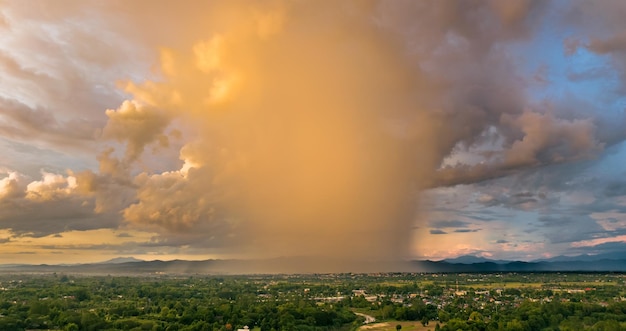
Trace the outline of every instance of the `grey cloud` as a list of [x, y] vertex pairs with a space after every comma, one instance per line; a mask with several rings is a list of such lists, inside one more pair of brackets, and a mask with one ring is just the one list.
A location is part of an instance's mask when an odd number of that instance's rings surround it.
[[613, 255], [611, 256], [605, 256], [605, 258], [623, 258], [623, 255], [626, 250], [626, 243], [622, 242], [609, 242], [596, 245], [584, 247], [576, 247], [574, 250], [576, 254], [604, 255]]
[[582, 119], [571, 119], [558, 118], [553, 115], [530, 110], [527, 110], [520, 114], [511, 114], [503, 113], [497, 126], [506, 140], [506, 148], [501, 152], [502, 156], [491, 161], [473, 165], [462, 164], [450, 165], [438, 170], [439, 179], [443, 185], [453, 185], [477, 182], [517, 174], [522, 170], [534, 167], [592, 159], [603, 151], [605, 143], [598, 140], [595, 123], [590, 118]]
[[[588, 215], [597, 212], [609, 211], [609, 210], [622, 213], [626, 212], [626, 206], [620, 200], [620, 198], [624, 197], [626, 194], [619, 194], [616, 187], [606, 188], [612, 185], [603, 181], [599, 181], [593, 184], [595, 185], [590, 185], [585, 192], [592, 193], [595, 198], [594, 202], [587, 203], [583, 203], [576, 205], [572, 212], [579, 215]], [[581, 190], [585, 190], [582, 187]]]
[[[484, 194], [474, 201], [480, 204], [488, 207], [501, 206], [506, 208], [526, 210], [537, 209], [541, 209], [558, 203], [558, 197], [550, 197], [544, 192], [540, 192], [534, 193], [526, 191], [516, 193], [503, 193], [495, 196], [487, 194]], [[494, 187], [500, 184], [494, 183]]]
[[[606, 109], [615, 107], [610, 100], [617, 100], [623, 92], [608, 88], [592, 99], [596, 102], [606, 103], [599, 107], [584, 100], [579, 100], [575, 94], [562, 100], [551, 98], [550, 103], [558, 110], [554, 118], [544, 117], [544, 121], [553, 121], [552, 125], [546, 126], [543, 132], [549, 135], [541, 137], [526, 133], [523, 143], [519, 138], [519, 130], [524, 125], [507, 126], [508, 120], [496, 126], [511, 145], [506, 159], [491, 158], [482, 164], [449, 166], [439, 170], [440, 181], [445, 185], [453, 185], [461, 183], [470, 183], [508, 176], [517, 172], [524, 165], [548, 166], [553, 163], [579, 161], [597, 157], [602, 150], [624, 140], [625, 136], [623, 128], [626, 122], [624, 114]], [[606, 78], [608, 74], [618, 73], [623, 88], [626, 78], [626, 68], [624, 23], [619, 13], [624, 13], [624, 3], [619, 1], [607, 1], [598, 6], [582, 1], [575, 1], [566, 5], [553, 3], [552, 11], [565, 13], [560, 22], [566, 24], [573, 30], [576, 37], [569, 37], [563, 41], [566, 52], [571, 56], [582, 46], [594, 52], [609, 56], [612, 61], [608, 66], [583, 68], [582, 71], [571, 71], [567, 74], [571, 80]], [[558, 141], [563, 137], [569, 137], [568, 141], [578, 141], [574, 143]], [[583, 128], [588, 131], [583, 137], [579, 134]], [[505, 119], [517, 116], [506, 114]]]
[[603, 79], [612, 74], [612, 69], [609, 67], [593, 67], [585, 70], [579, 71], [572, 71], [568, 72], [567, 77], [570, 81], [575, 81], [573, 82], [599, 79]]
[[543, 216], [539, 218], [539, 221], [542, 226], [545, 237], [549, 239], [551, 243], [568, 243], [605, 237], [611, 236], [614, 233], [606, 231], [596, 223], [596, 221], [588, 216], [582, 215], [564, 215], [562, 216]]
[[[216, 228], [213, 226], [200, 225], [193, 228], [195, 233], [189, 231], [185, 233], [180, 232], [172, 233], [162, 233], [152, 238], [152, 241], [139, 243], [137, 247], [150, 248], [160, 248], [158, 247], [172, 248], [191, 247], [200, 250], [204, 250], [204, 253], [217, 252], [227, 252], [235, 254], [243, 254], [246, 248], [241, 242], [236, 235], [223, 229]], [[247, 238], [247, 240], [254, 240], [254, 238]]]
[[94, 142], [96, 129], [99, 124], [83, 119], [77, 118], [60, 121], [52, 110], [42, 107], [32, 108], [15, 100], [6, 99], [0, 96], [0, 119], [5, 120], [0, 122], [0, 135], [14, 140], [21, 141], [41, 142], [42, 145], [56, 148], [57, 150], [80, 151], [85, 151], [87, 147], [92, 147]]
[[0, 201], [0, 228], [9, 230], [16, 236], [40, 237], [72, 230], [87, 230], [105, 228], [116, 228], [119, 224], [119, 216], [112, 214], [93, 214], [94, 204], [93, 200], [71, 197], [58, 200], [39, 202], [29, 201], [23, 198], [6, 200]]
[[539, 220], [543, 226], [548, 227], [555, 227], [560, 228], [566, 226], [572, 222], [571, 218], [563, 216], [559, 217], [545, 216], [539, 218]]
[[626, 196], [626, 181], [615, 180], [614, 182], [608, 183], [604, 190], [604, 195], [607, 197], [611, 197]]
[[594, 52], [601, 54], [617, 53], [626, 52], [626, 33], [621, 31], [616, 34], [612, 35], [607, 38], [602, 38], [592, 39], [587, 46], [587, 48]]
[[[609, 56], [612, 60], [612, 64], [616, 69], [621, 82], [621, 94], [626, 87], [626, 50], [626, 33], [624, 33], [626, 25], [621, 17], [626, 10], [623, 2], [619, 1], [606, 1], [600, 6], [594, 6], [581, 0], [576, 8], [580, 17], [574, 24], [578, 23], [577, 27], [587, 29], [591, 31], [587, 37], [588, 41], [585, 46], [589, 50], [596, 53]], [[599, 15], [603, 16], [603, 20], [589, 20], [590, 17], [598, 16]]]
[[431, 229], [429, 232], [434, 235], [446, 234], [448, 233], [444, 231], [439, 229]]
[[489, 211], [490, 210], [482, 210], [477, 212], [473, 212], [468, 215], [469, 217], [476, 220], [481, 221], [489, 222], [501, 219], [503, 217], [497, 216], [497, 213]]
[[34, 68], [25, 68], [14, 58], [5, 51], [0, 48], [0, 67], [4, 69], [8, 79], [12, 80], [16, 80], [27, 83], [28, 86], [37, 90], [41, 90], [39, 84], [49, 86], [54, 89], [56, 87], [53, 83], [53, 78], [47, 74], [38, 71]]
[[154, 57], [141, 53], [142, 43], [129, 40], [115, 25], [118, 21], [94, 3], [67, 2], [50, 6], [44, 2], [36, 1], [37, 5], [24, 6], [21, 2], [8, 2], [0, 11], [3, 18], [3, 42], [0, 46], [0, 68], [4, 69], [3, 87], [0, 93], [0, 137], [44, 147], [59, 154], [71, 154], [82, 163], [90, 162], [93, 156], [90, 152], [96, 149], [96, 133], [107, 123], [103, 110], [119, 104], [125, 97], [116, 87], [120, 80], [128, 78], [138, 72], [137, 68], [147, 69]]
[[19, 170], [20, 173], [30, 178], [36, 178], [40, 176], [42, 169], [48, 172], [59, 173], [65, 173], [69, 163], [75, 171], [96, 167], [97, 163], [95, 159], [86, 159], [83, 153], [73, 154], [62, 153], [52, 148], [48, 148], [44, 146], [39, 146], [23, 141], [17, 141], [0, 137], [0, 148], [3, 152], [3, 166], [9, 169]]
[[578, 50], [582, 43], [580, 39], [573, 37], [568, 37], [570, 38], [566, 38], [563, 42], [564, 53], [568, 56], [574, 55]]
[[481, 231], [483, 229], [455, 229], [454, 232], [457, 233], [472, 233]]
[[129, 244], [72, 244], [50, 245], [40, 245], [36, 247], [47, 250], [65, 250], [63, 251], [70, 250], [119, 250], [123, 247], [127, 246]]
[[[129, 254], [144, 254], [148, 253], [154, 255], [176, 254], [184, 251], [179, 247], [164, 245], [147, 245], [143, 242], [130, 241], [117, 244], [71, 244], [49, 245], [36, 245], [33, 247], [49, 251], [91, 251], [108, 252], [112, 254], [126, 255]], [[194, 248], [185, 250], [185, 254], [206, 254], [207, 250], [204, 248], [197, 249]]]
[[460, 228], [460, 227], [464, 228], [470, 225], [470, 223], [468, 222], [457, 220], [443, 220], [439, 221], [434, 221], [430, 222], [431, 227], [442, 228]]

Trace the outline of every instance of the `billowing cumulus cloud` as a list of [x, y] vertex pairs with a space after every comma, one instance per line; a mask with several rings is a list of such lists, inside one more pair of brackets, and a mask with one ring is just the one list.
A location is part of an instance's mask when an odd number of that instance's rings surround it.
[[14, 197], [18, 197], [23, 194], [24, 187], [25, 185], [24, 181], [18, 173], [14, 172], [10, 172], [4, 175], [6, 176], [0, 181], [0, 197], [3, 199], [9, 199]]
[[566, 121], [558, 120], [548, 114], [548, 115], [526, 112], [517, 118], [513, 119], [508, 116], [501, 117], [504, 124], [522, 132], [522, 138], [515, 140], [505, 154], [505, 165], [509, 167], [515, 167], [542, 164], [548, 164], [592, 157], [594, 151], [603, 149], [595, 141], [593, 125], [590, 120]]
[[[99, 165], [90, 167], [68, 167], [66, 173], [49, 171], [43, 159], [41, 178], [12, 169], [0, 175], [0, 204], [30, 208], [0, 212], [0, 225], [17, 236], [42, 236], [66, 231], [105, 228], [150, 232], [153, 247], [186, 247], [218, 254], [263, 257], [287, 255], [331, 256], [360, 259], [403, 259], [415, 254], [412, 227], [422, 221], [423, 236], [478, 238], [474, 243], [493, 243], [512, 249], [531, 246], [529, 232], [543, 230], [543, 240], [557, 244], [590, 239], [594, 235], [608, 236], [622, 224], [597, 211], [595, 196], [573, 196], [580, 184], [571, 178], [580, 168], [550, 174], [549, 168], [586, 164], [622, 142], [624, 117], [616, 107], [620, 104], [618, 90], [599, 91], [580, 88], [617, 69], [615, 87], [624, 83], [624, 36], [610, 25], [623, 26], [615, 12], [625, 7], [619, 2], [555, 4], [529, 0], [495, 1], [354, 1], [188, 2], [175, 7], [166, 1], [42, 3], [35, 12], [14, 1], [2, 11], [0, 29], [13, 32], [0, 38], [0, 69], [9, 77], [0, 90], [0, 141], [28, 141], [36, 146], [68, 154], [84, 152]], [[602, 66], [572, 70], [555, 65], [551, 53], [542, 58], [541, 35], [551, 33], [560, 60], [603, 56]], [[451, 186], [439, 192], [464, 192], [475, 186], [469, 197], [446, 197], [450, 204], [437, 210], [420, 209], [421, 191]], [[564, 205], [575, 200], [586, 201], [587, 214], [569, 221]], [[554, 230], [565, 222], [574, 224], [567, 238], [559, 241]], [[525, 220], [509, 228], [520, 233], [518, 237], [505, 233], [505, 217]], [[622, 215], [616, 205], [622, 192], [616, 185], [605, 188], [616, 195], [610, 211]], [[487, 247], [469, 247], [469, 243], [458, 250], [485, 252]], [[579, 89], [581, 102], [567, 100]], [[589, 222], [594, 231], [580, 230]], [[44, 54], [36, 57], [19, 49]], [[542, 215], [526, 220], [533, 211]], [[17, 146], [8, 155], [20, 155]]]
[[107, 124], [104, 128], [102, 133], [104, 138], [113, 139], [127, 143], [125, 158], [132, 162], [144, 152], [144, 148], [150, 143], [157, 141], [165, 148], [168, 144], [168, 138], [162, 133], [169, 123], [169, 118], [165, 115], [154, 109], [148, 109], [130, 101], [126, 101], [116, 110], [107, 110], [106, 113], [108, 120]]
[[[483, 132], [494, 124], [521, 128], [522, 138], [530, 134], [523, 127], [532, 125], [523, 112], [522, 86], [517, 81], [510, 61], [494, 47], [500, 42], [522, 38], [527, 32], [526, 19], [530, 4], [513, 8], [492, 4], [473, 4], [467, 8], [451, 2], [430, 4], [433, 15], [423, 16], [435, 25], [421, 32], [419, 23], [402, 22], [414, 27], [398, 26], [395, 15], [421, 15], [421, 6], [408, 5], [402, 14], [393, 3], [367, 4], [347, 3], [337, 7], [324, 4], [278, 2], [271, 6], [248, 7], [238, 3], [215, 7], [211, 27], [203, 37], [177, 49], [164, 48], [161, 52], [162, 81], [128, 84], [126, 88], [147, 111], [172, 113], [197, 134], [180, 152], [184, 167], [164, 174], [141, 174], [136, 180], [138, 201], [124, 210], [124, 219], [136, 226], [151, 226], [197, 241], [190, 233], [204, 233], [216, 243], [234, 241], [240, 246], [263, 247], [264, 255], [305, 254], [388, 257], [405, 257], [408, 245], [407, 229], [413, 221], [415, 192], [424, 187], [435, 185], [436, 170], [454, 146], [478, 143]], [[564, 145], [555, 138], [532, 137], [513, 148], [526, 150], [522, 162], [504, 161], [509, 168], [529, 166], [541, 151]], [[155, 140], [167, 123], [148, 125], [147, 118], [126, 136], [126, 154], [136, 157], [146, 144], [136, 138]], [[111, 127], [129, 128], [132, 118], [109, 114]], [[493, 27], [504, 27], [502, 34], [474, 28], [475, 20], [484, 19]], [[355, 234], [365, 238], [377, 238], [345, 245], [342, 239]], [[467, 64], [476, 62], [496, 72], [471, 69]], [[229, 19], [228, 13], [240, 7], [238, 20]], [[479, 18], [467, 15], [465, 9], [477, 10]], [[468, 89], [468, 83], [484, 85], [480, 89]], [[411, 45], [404, 42], [414, 38], [424, 43]], [[542, 129], [559, 131], [548, 122]], [[564, 158], [577, 153], [566, 150]], [[562, 161], [555, 156], [545, 162]], [[323, 26], [314, 25], [314, 21], [325, 21]], [[509, 115], [518, 119], [505, 122]], [[531, 128], [530, 133], [542, 134]]]

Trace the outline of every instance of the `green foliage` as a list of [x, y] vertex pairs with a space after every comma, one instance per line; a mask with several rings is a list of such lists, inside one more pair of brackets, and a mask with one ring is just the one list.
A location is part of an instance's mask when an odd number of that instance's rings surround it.
[[434, 330], [576, 330], [609, 331], [626, 330], [626, 303], [620, 299], [626, 296], [622, 275], [576, 274], [505, 274], [469, 275], [390, 274], [372, 275], [337, 274], [330, 275], [222, 276], [218, 277], [206, 276], [182, 277], [178, 276], [138, 277], [0, 275], [0, 326], [0, 330], [133, 330], [138, 331], [191, 330], [236, 330], [246, 325], [255, 331], [288, 330], [307, 331], [356, 330], [366, 319], [354, 315], [353, 310], [384, 320], [416, 321], [426, 326], [435, 323]]
[[[160, 277], [155, 278], [113, 277], [75, 277], [63, 276], [61, 280], [55, 277], [19, 275], [8, 278], [0, 276], [0, 282], [8, 290], [0, 292], [0, 330], [50, 329], [67, 330], [235, 330], [245, 325], [262, 330], [299, 330], [320, 331], [350, 329], [357, 318], [348, 308], [340, 303], [319, 303], [303, 291], [302, 285], [271, 276], [253, 280], [247, 277], [203, 277], [197, 279]], [[19, 281], [12, 279], [19, 276]]]

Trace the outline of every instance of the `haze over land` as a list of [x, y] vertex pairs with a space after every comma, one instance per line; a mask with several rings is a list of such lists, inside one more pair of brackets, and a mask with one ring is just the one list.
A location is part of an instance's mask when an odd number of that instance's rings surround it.
[[624, 1], [493, 1], [189, 1], [175, 5], [168, 1], [0, 1], [0, 249], [0, 263], [89, 262], [130, 255], [147, 260], [230, 258], [253, 259], [298, 256], [354, 261], [397, 261], [418, 258], [440, 259], [470, 254], [496, 259], [531, 260], [559, 255], [597, 254], [626, 251], [626, 184], [624, 173], [626, 126], [626, 26]]

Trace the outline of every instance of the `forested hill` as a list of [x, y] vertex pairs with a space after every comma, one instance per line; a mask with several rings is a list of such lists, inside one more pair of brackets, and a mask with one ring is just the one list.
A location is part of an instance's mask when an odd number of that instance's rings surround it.
[[616, 260], [603, 259], [595, 261], [560, 261], [550, 262], [546, 261], [532, 262], [510, 261], [512, 262], [494, 262], [464, 263], [452, 263], [444, 261], [414, 261], [415, 268], [418, 270], [426, 270], [430, 272], [450, 272], [454, 273], [463, 272], [552, 272], [565, 271], [593, 272], [597, 271], [610, 272], [626, 272], [626, 259]]

